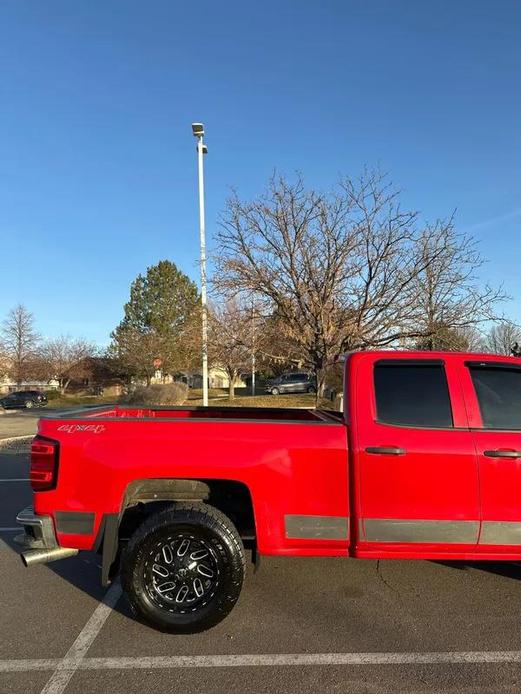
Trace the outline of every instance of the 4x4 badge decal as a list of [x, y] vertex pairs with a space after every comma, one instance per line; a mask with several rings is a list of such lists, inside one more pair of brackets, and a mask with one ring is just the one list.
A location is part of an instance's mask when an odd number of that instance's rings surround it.
[[107, 428], [103, 425], [99, 424], [95, 425], [89, 424], [90, 425], [76, 424], [66, 424], [58, 426], [58, 431], [63, 431], [70, 434], [74, 433], [83, 432], [87, 432], [97, 434], [102, 433]]

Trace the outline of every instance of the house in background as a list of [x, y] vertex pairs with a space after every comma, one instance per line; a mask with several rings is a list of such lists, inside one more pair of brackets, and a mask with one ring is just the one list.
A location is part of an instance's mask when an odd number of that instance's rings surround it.
[[32, 379], [22, 382], [20, 386], [12, 379], [9, 376], [5, 375], [0, 377], [0, 395], [3, 395], [21, 390], [55, 391], [59, 389], [59, 383], [56, 379], [52, 379], [49, 381], [43, 381], [36, 379]]
[[59, 389], [59, 383], [55, 378], [48, 381], [36, 378], [24, 380], [19, 386], [8, 374], [12, 364], [7, 357], [0, 354], [0, 396], [20, 390], [28, 390], [51, 391]]
[[105, 357], [84, 357], [72, 367], [67, 375], [69, 379], [67, 386], [67, 393], [76, 393], [85, 392], [89, 394], [98, 394], [102, 393], [109, 396], [118, 396], [122, 394], [125, 382], [121, 374], [119, 374], [112, 360]]
[[[168, 376], [163, 380], [152, 381], [160, 383], [172, 382], [174, 380], [182, 381], [188, 384], [189, 388], [202, 389], [203, 379], [201, 370], [179, 372], [175, 377]], [[224, 368], [217, 366], [211, 366], [208, 371], [208, 382], [209, 388], [218, 388], [229, 389], [229, 376]], [[247, 384], [242, 378], [236, 379], [235, 388], [245, 388]]]

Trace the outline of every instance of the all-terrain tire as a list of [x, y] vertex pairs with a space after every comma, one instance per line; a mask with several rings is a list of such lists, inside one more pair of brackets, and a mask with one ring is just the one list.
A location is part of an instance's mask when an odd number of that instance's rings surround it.
[[227, 516], [217, 509], [204, 503], [176, 503], [148, 518], [134, 533], [123, 552], [121, 564], [121, 583], [132, 610], [140, 619], [161, 630], [176, 633], [194, 633], [208, 629], [226, 617], [237, 602], [243, 583], [245, 571], [244, 547], [236, 528]]

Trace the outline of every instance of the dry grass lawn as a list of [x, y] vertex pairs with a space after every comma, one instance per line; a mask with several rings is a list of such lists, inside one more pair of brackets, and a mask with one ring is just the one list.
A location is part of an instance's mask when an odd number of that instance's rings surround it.
[[[270, 407], [277, 408], [314, 408], [316, 404], [316, 398], [314, 394], [291, 394], [275, 396], [263, 393], [255, 396], [246, 395], [246, 390], [236, 389], [236, 397], [232, 400], [228, 400], [228, 391], [224, 389], [209, 389], [209, 405], [223, 407], [257, 407], [266, 408]], [[48, 407], [63, 409], [79, 407], [87, 405], [108, 405], [117, 403], [117, 398], [101, 396], [71, 396], [55, 398], [49, 401]], [[202, 406], [202, 389], [190, 389], [185, 405], [190, 406]], [[46, 408], [42, 408], [43, 413]]]
[[[255, 396], [241, 394], [241, 388], [235, 391], [236, 397], [232, 400], [228, 400], [228, 391], [225, 389], [211, 389], [209, 392], [209, 406], [216, 406], [246, 407], [299, 408], [315, 408], [316, 398], [315, 394], [290, 394], [274, 396], [274, 395], [262, 393]], [[190, 391], [186, 404], [192, 406], [202, 405], [202, 391], [194, 389]]]

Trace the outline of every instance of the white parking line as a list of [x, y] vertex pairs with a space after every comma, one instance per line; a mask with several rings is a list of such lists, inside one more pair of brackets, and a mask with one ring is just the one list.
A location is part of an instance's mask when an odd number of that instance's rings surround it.
[[[468, 651], [463, 652], [391, 652], [275, 654], [214, 655], [184, 656], [120, 657], [98, 657], [86, 658], [81, 655], [72, 655], [62, 659], [36, 659], [0, 660], [0, 673], [55, 669], [55, 673], [41, 693], [62, 692], [76, 670], [114, 670], [204, 668], [322, 666], [368, 666], [391, 665], [484, 664], [521, 663], [521, 651]], [[77, 651], [82, 653], [86, 650], [83, 644]], [[89, 641], [87, 649], [93, 642]], [[59, 672], [60, 678], [56, 677]]]
[[20, 526], [16, 527], [0, 527], [0, 533], [5, 532], [11, 532], [22, 531], [22, 527]]
[[0, 661], [0, 673], [4, 673], [27, 672], [35, 670], [51, 670], [56, 668], [61, 663], [60, 659], [13, 659], [11, 660], [4, 660]]
[[128, 657], [110, 658], [92, 658], [86, 659], [80, 664], [79, 669], [145, 669], [235, 667], [267, 667], [294, 666], [361, 665], [441, 664], [446, 663], [488, 663], [521, 662], [521, 650], [512, 652], [442, 652], [412, 653], [345, 653], [291, 654], [212, 655], [204, 656], [165, 656], [132, 658]]
[[28, 482], [30, 481], [29, 478], [7, 478], [5, 479], [0, 479], [0, 483], [7, 482]]
[[64, 691], [75, 672], [81, 664], [87, 652], [122, 594], [119, 582], [114, 582], [105, 595], [102, 602], [97, 606], [90, 618], [64, 657], [58, 664], [53, 674], [40, 694], [60, 694]]

